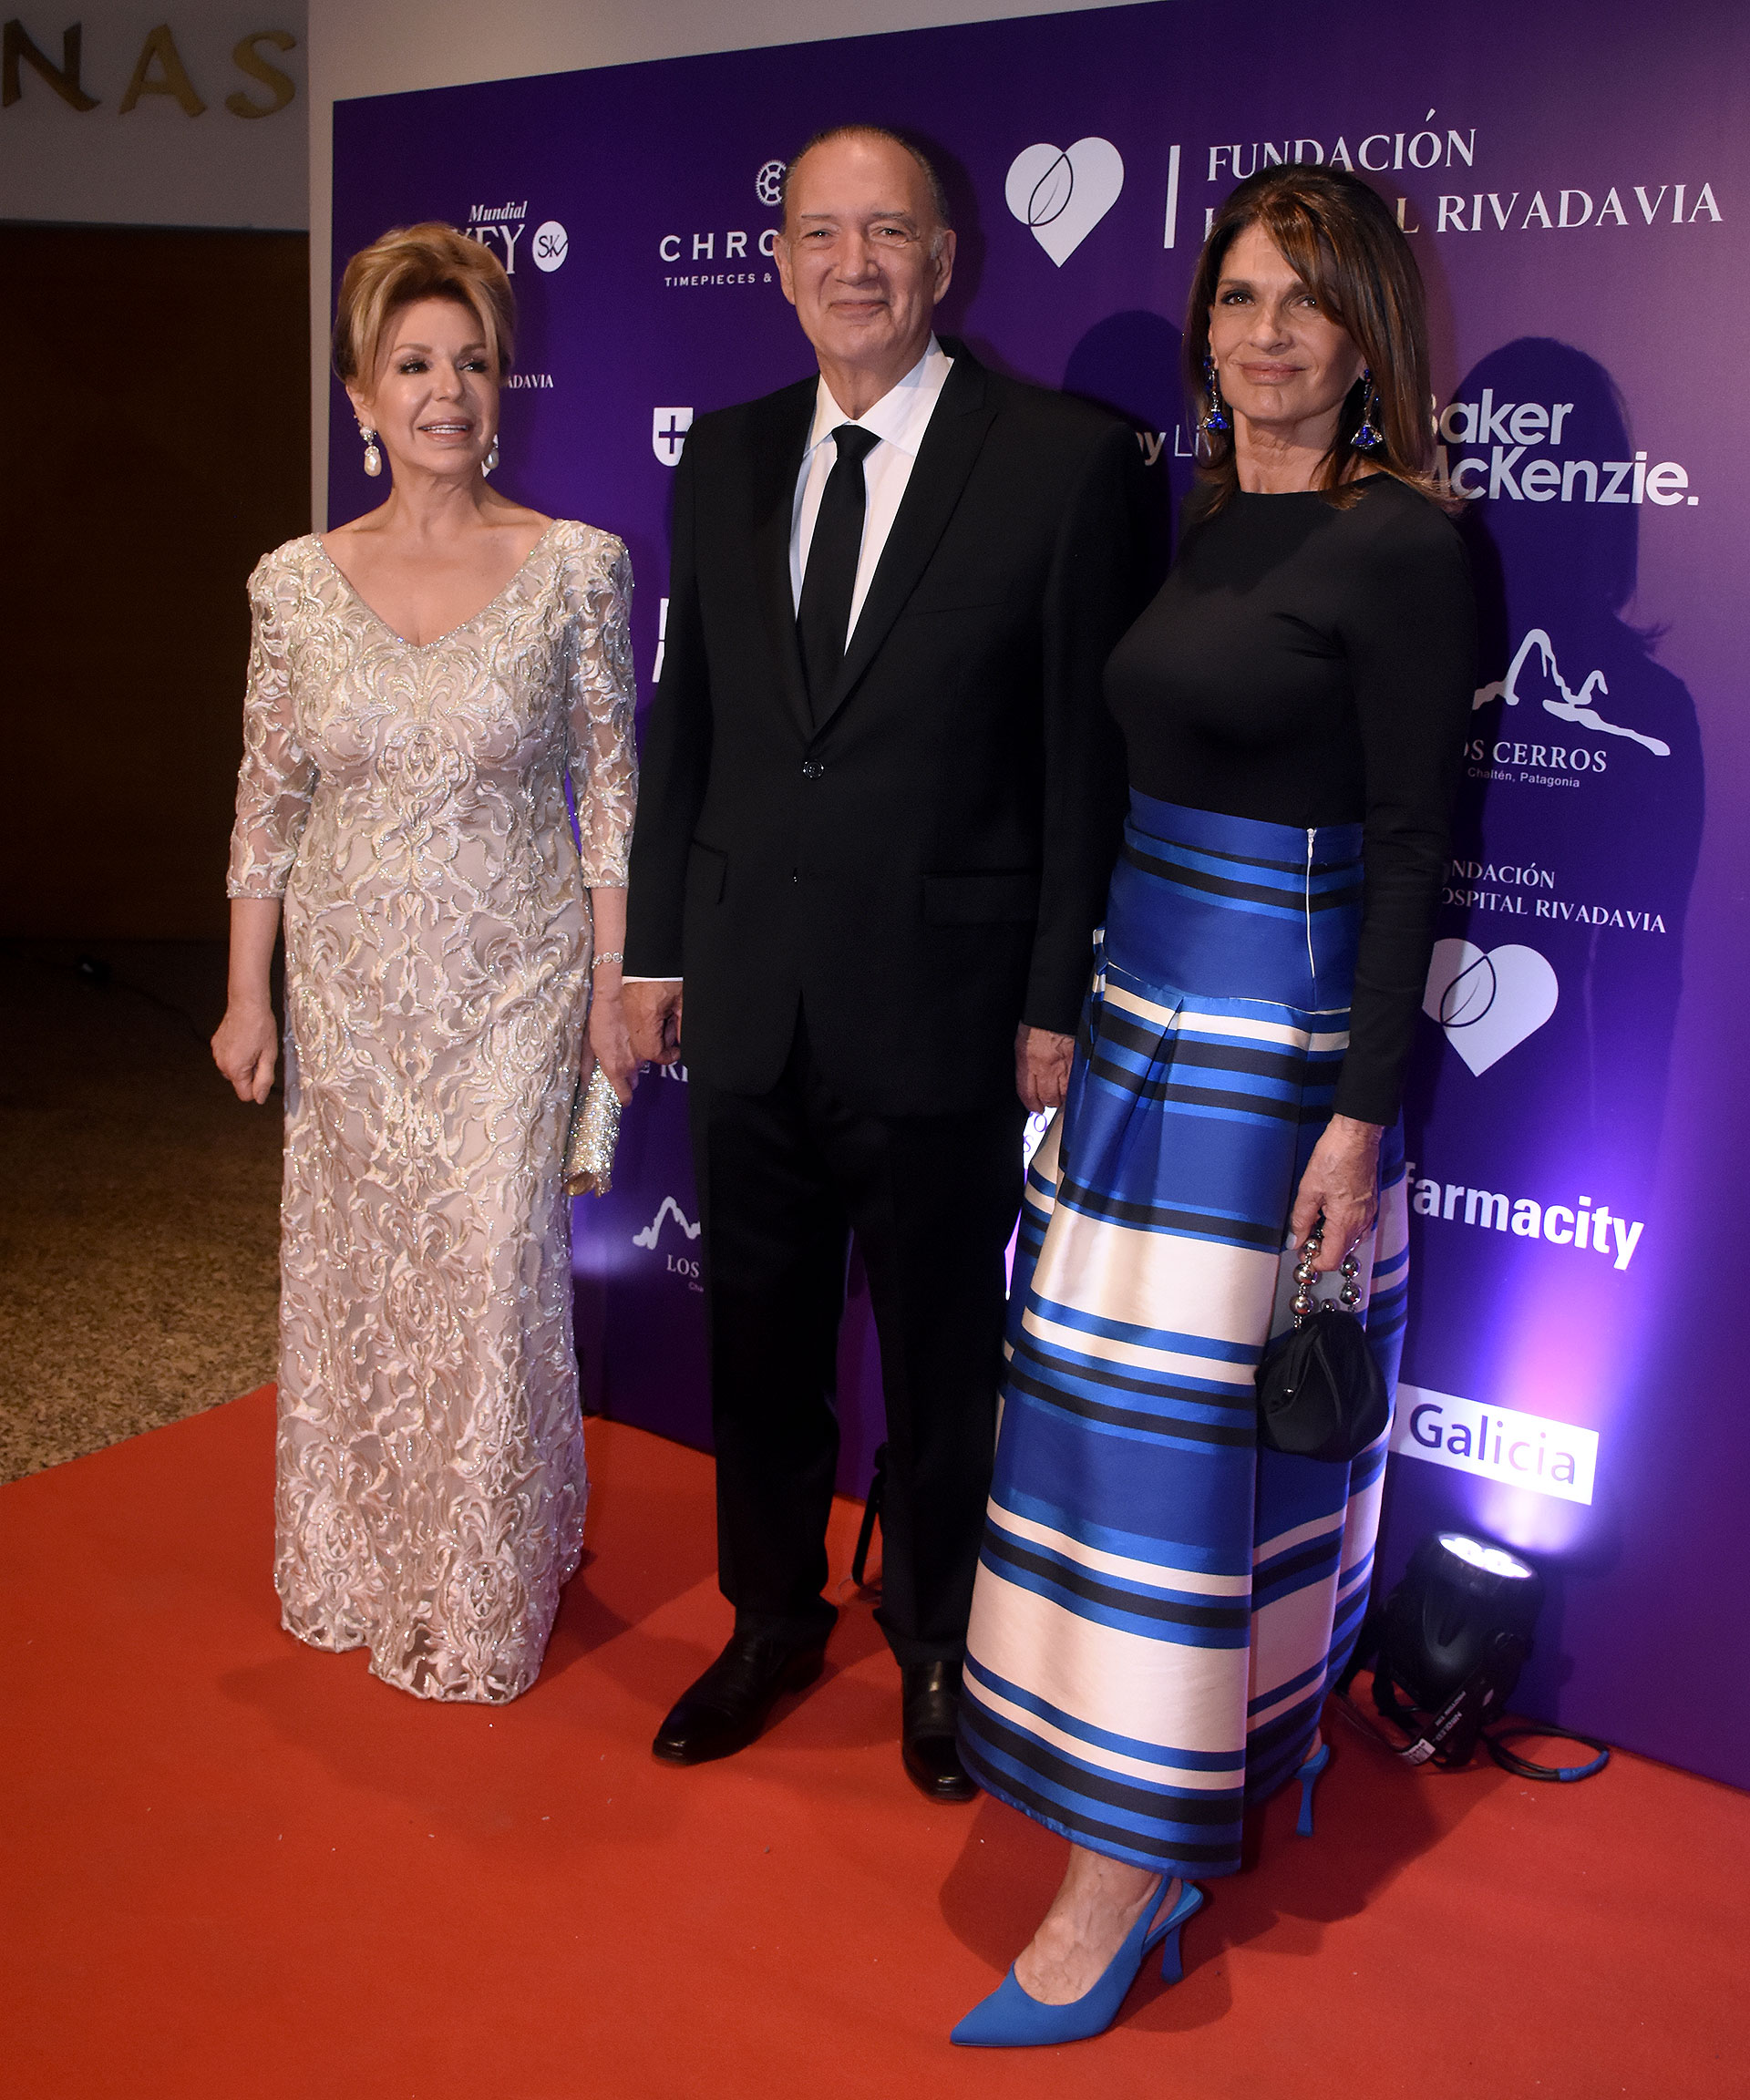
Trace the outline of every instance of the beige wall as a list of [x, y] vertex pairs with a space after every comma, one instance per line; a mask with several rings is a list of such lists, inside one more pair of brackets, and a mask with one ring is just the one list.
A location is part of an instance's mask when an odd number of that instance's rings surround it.
[[[305, 96], [306, 0], [67, 0], [59, 8], [37, 3], [15, 13], [60, 86], [21, 57], [15, 102], [0, 108], [0, 221], [302, 230], [307, 224], [309, 125]], [[63, 32], [69, 24], [77, 28], [77, 70], [67, 73]]]
[[[691, 55], [1019, 16], [1078, 11], [1114, 0], [498, 0], [484, 7], [476, 0], [309, 0], [313, 510], [319, 523], [325, 523], [328, 389], [326, 347], [331, 305], [332, 108], [337, 99]], [[807, 112], [798, 112], [797, 131], [807, 133]]]

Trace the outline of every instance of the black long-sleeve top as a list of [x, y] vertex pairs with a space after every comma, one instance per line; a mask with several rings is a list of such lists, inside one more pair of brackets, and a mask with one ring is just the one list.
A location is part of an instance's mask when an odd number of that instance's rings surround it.
[[1396, 479], [1375, 475], [1358, 484], [1359, 500], [1339, 510], [1322, 493], [1236, 494], [1212, 517], [1194, 494], [1179, 554], [1164, 586], [1108, 660], [1105, 695], [1127, 740], [1131, 786], [1166, 802], [1298, 828], [1364, 824], [1364, 897], [1350, 1038], [1333, 1103], [1338, 1113], [1383, 1125], [1395, 1119], [1426, 978], [1476, 672], [1475, 612], [1467, 559], [1454, 526], [1437, 508]]

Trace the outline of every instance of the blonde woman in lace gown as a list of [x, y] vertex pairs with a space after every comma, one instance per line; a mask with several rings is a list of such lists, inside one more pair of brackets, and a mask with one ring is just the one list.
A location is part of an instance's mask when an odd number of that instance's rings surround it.
[[[538, 1674], [562, 1587], [580, 1560], [586, 1492], [561, 1159], [574, 1090], [592, 1055], [625, 1099], [634, 1068], [619, 1004], [626, 853], [635, 794], [627, 553], [612, 535], [522, 510], [489, 488], [511, 323], [510, 289], [490, 251], [442, 226], [395, 232], [354, 259], [342, 287], [335, 353], [376, 472], [386, 453], [395, 485], [383, 508], [325, 536], [296, 539], [263, 559], [250, 581], [253, 633], [229, 889], [233, 901], [230, 1004], [213, 1054], [242, 1098], [266, 1100], [277, 1054], [267, 974], [283, 899], [287, 1006], [275, 1578], [287, 1630], [321, 1649], [369, 1648], [376, 1675], [427, 1698], [503, 1702], [525, 1691]], [[570, 776], [582, 850], [574, 846], [564, 788]]]

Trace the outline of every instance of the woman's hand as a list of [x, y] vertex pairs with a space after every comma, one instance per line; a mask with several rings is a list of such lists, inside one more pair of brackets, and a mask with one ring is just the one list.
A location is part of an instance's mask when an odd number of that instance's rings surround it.
[[1333, 1272], [1372, 1225], [1377, 1206], [1378, 1158], [1384, 1127], [1334, 1114], [1316, 1144], [1301, 1182], [1290, 1221], [1291, 1235], [1297, 1248], [1308, 1238], [1323, 1213], [1324, 1223], [1323, 1243], [1313, 1265], [1319, 1272]]
[[281, 904], [277, 898], [236, 898], [232, 901], [227, 1010], [211, 1043], [215, 1062], [242, 1100], [265, 1103], [273, 1083], [279, 1044], [269, 986], [271, 961], [280, 928]]
[[211, 1042], [216, 1066], [232, 1084], [240, 1100], [265, 1103], [273, 1086], [280, 1043], [272, 1005], [253, 1002], [241, 1004], [233, 1000]]
[[639, 1062], [633, 1050], [628, 1027], [617, 964], [599, 970], [593, 988], [589, 1025], [589, 1045], [623, 1106], [632, 1099]]

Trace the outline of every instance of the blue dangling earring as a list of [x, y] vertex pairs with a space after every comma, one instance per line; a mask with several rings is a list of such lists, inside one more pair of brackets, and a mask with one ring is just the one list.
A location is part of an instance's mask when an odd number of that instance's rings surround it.
[[1199, 429], [1206, 434], [1226, 434], [1231, 431], [1231, 422], [1226, 412], [1220, 387], [1218, 370], [1212, 356], [1206, 353], [1204, 363], [1204, 375], [1210, 405], [1199, 425]]
[[1370, 368], [1364, 367], [1360, 383], [1364, 389], [1364, 410], [1362, 419], [1351, 441], [1354, 448], [1366, 453], [1384, 449], [1385, 442], [1383, 433], [1376, 427], [1374, 418], [1380, 413], [1381, 404], [1377, 388], [1374, 386]]

